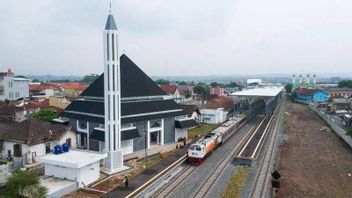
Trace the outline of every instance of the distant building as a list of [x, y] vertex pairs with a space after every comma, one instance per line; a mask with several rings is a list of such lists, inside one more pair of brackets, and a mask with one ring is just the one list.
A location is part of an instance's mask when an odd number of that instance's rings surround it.
[[200, 116], [201, 114], [197, 106], [195, 105], [180, 105], [185, 113], [186, 113], [188, 117], [194, 119], [198, 124], [200, 121]]
[[225, 89], [221, 87], [217, 86], [219, 87], [211, 87], [209, 91], [209, 94], [219, 96], [224, 96], [225, 94]]
[[351, 98], [352, 96], [352, 88], [341, 88], [335, 87], [331, 87], [329, 88], [325, 88], [324, 91], [326, 91], [328, 94], [329, 98], [339, 98], [337, 97]]
[[183, 102], [185, 97], [181, 95], [179, 91], [177, 86], [175, 85], [161, 85], [160, 88], [169, 96], [166, 98], [175, 100], [175, 102], [179, 103]]
[[30, 79], [28, 79], [22, 76], [14, 76], [14, 74], [10, 68], [7, 72], [1, 72], [0, 75], [0, 101], [9, 100], [16, 100], [22, 98], [28, 98], [29, 96], [29, 85]]
[[227, 120], [230, 113], [234, 112], [234, 99], [231, 97], [223, 96], [219, 96], [212, 99], [205, 104], [203, 109], [200, 110], [201, 115], [199, 120], [203, 123], [216, 124], [221, 123]]
[[264, 84], [263, 83], [261, 79], [247, 79], [247, 86], [256, 86]]
[[352, 106], [350, 99], [344, 98], [333, 98], [331, 103], [329, 105], [330, 111], [333, 112], [344, 110], [348, 112], [348, 110], [351, 110], [351, 104]]

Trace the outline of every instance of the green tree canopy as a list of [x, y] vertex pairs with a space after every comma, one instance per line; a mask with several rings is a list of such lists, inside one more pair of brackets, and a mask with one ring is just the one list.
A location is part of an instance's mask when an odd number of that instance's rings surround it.
[[155, 81], [158, 85], [170, 85], [170, 81], [168, 80], [163, 79], [159, 79]]
[[216, 87], [220, 85], [216, 82], [211, 82], [210, 85], [212, 87]]
[[292, 91], [293, 85], [290, 83], [285, 86], [286, 92], [287, 93], [291, 93]]
[[82, 80], [82, 82], [84, 82], [88, 84], [90, 84], [94, 82], [99, 76], [98, 74], [88, 74], [90, 75], [85, 75]]
[[21, 197], [26, 198], [36, 197], [37, 198], [45, 198], [47, 194], [47, 189], [44, 187], [40, 185], [39, 178], [35, 173], [27, 171], [16, 171], [12, 173], [12, 174], [8, 179], [5, 185], [5, 187], [0, 190], [0, 197], [13, 198]]
[[56, 118], [56, 114], [54, 110], [50, 108], [46, 109], [42, 109], [38, 112], [32, 114], [31, 117], [31, 118], [44, 121], [51, 121]]
[[179, 82], [178, 83], [178, 84], [183, 86], [187, 85], [187, 82], [185, 81], [181, 81]]
[[195, 93], [205, 95], [207, 92], [208, 94], [208, 86], [204, 83], [200, 82], [202, 83], [198, 83], [193, 89]]
[[343, 80], [338, 83], [338, 87], [343, 88], [352, 88], [352, 80]]

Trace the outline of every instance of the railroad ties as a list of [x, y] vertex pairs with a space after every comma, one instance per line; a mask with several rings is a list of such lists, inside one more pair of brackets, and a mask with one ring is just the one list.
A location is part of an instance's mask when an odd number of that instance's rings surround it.
[[264, 118], [260, 123], [253, 134], [241, 148], [239, 153], [235, 156], [234, 161], [235, 164], [245, 166], [251, 166], [253, 165], [253, 161], [256, 160], [259, 154], [266, 136], [269, 131], [268, 129], [272, 121], [273, 116], [271, 116], [269, 120], [269, 118]]

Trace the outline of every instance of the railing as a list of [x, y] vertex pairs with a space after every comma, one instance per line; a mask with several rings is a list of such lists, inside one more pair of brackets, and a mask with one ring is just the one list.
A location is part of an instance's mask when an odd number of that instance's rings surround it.
[[348, 136], [346, 133], [347, 131], [339, 126], [331, 116], [327, 115], [320, 111], [314, 106], [313, 105], [309, 105], [311, 109], [317, 113], [339, 136], [352, 148], [352, 137]]

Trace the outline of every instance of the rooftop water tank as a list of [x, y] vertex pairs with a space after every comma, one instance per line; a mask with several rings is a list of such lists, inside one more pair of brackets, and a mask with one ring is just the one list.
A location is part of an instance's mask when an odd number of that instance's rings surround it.
[[56, 154], [57, 155], [62, 153], [62, 149], [61, 145], [56, 145], [54, 148], [54, 154]]
[[69, 150], [69, 145], [67, 143], [63, 143], [65, 144], [62, 144], [62, 148], [63, 152], [68, 152]]

